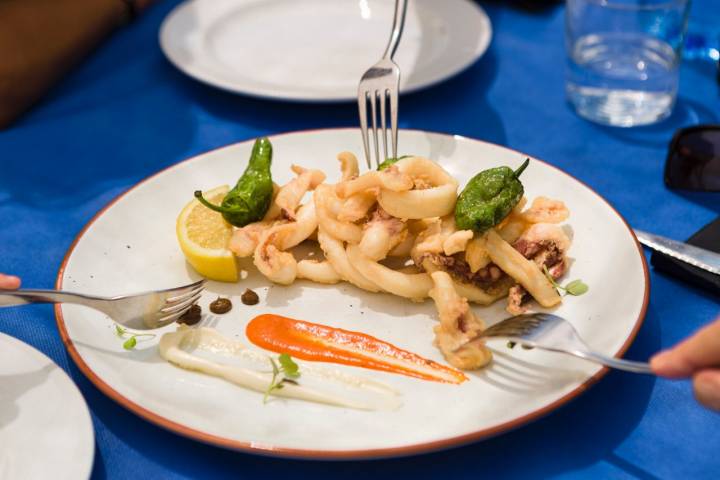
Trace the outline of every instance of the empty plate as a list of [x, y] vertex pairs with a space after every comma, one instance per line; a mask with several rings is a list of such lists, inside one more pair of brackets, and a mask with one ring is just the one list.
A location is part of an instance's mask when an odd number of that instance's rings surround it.
[[[160, 44], [167, 57], [183, 72], [205, 83], [237, 93], [286, 100], [323, 102], [355, 100], [359, 80], [363, 72], [380, 58], [387, 44], [392, 24], [394, 2], [390, 0], [190, 0], [176, 7], [165, 20], [160, 31]], [[491, 23], [482, 8], [469, 0], [415, 0], [409, 3], [404, 33], [395, 59], [402, 69], [400, 92], [411, 92], [443, 81], [469, 66], [485, 52], [491, 40]]]
[[50, 359], [32, 347], [10, 336], [0, 333], [0, 479], [64, 479], [71, 480], [89, 478], [94, 459], [94, 433], [90, 415], [82, 395], [67, 374]]

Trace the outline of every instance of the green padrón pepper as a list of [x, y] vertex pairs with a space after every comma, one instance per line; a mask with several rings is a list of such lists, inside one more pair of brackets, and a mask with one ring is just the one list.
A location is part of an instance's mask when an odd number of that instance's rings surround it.
[[479, 233], [483, 233], [501, 222], [512, 210], [518, 204], [524, 193], [524, 188], [519, 178], [521, 174], [529, 164], [529, 158], [515, 171], [505, 166], [484, 170], [471, 179], [458, 197], [455, 210], [456, 227], [461, 230], [472, 230]]
[[411, 155], [406, 155], [395, 158], [387, 158], [386, 160], [379, 164], [377, 170], [381, 171], [396, 163], [400, 160], [411, 157]]
[[261, 220], [269, 208], [273, 193], [273, 186], [271, 174], [272, 146], [269, 140], [263, 137], [256, 140], [247, 168], [233, 189], [228, 192], [219, 206], [210, 203], [203, 197], [201, 191], [195, 191], [194, 195], [205, 206], [215, 211], [222, 213], [223, 218], [229, 223], [238, 227], [242, 227], [250, 223]]

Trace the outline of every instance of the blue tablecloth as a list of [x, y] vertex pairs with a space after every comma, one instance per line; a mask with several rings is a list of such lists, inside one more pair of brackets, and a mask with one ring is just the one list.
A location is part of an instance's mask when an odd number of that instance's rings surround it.
[[[0, 133], [0, 270], [22, 275], [26, 287], [52, 288], [63, 255], [84, 224], [106, 203], [144, 177], [178, 161], [219, 146], [258, 136], [299, 129], [358, 125], [355, 105], [291, 105], [236, 96], [202, 85], [182, 75], [167, 62], [158, 47], [157, 34], [160, 22], [177, 1], [158, 4], [136, 23], [118, 33], [13, 128]], [[383, 477], [448, 478], [546, 477], [565, 478], [717, 478], [720, 473], [720, 417], [697, 406], [687, 383], [612, 372], [583, 396], [538, 422], [493, 439], [444, 452], [410, 458], [369, 462], [325, 463], [264, 458], [215, 448], [182, 438], [141, 420], [101, 394], [71, 363], [59, 339], [52, 308], [45, 305], [0, 311], [0, 330], [36, 346], [69, 372], [83, 393], [92, 412], [97, 446], [92, 478], [350, 478]], [[713, 65], [700, 62], [682, 64], [680, 97], [673, 116], [659, 125], [628, 130], [600, 127], [577, 118], [563, 98], [563, 7], [532, 14], [484, 2], [496, 32], [488, 53], [468, 71], [434, 88], [402, 97], [400, 126], [462, 134], [512, 147], [551, 162], [582, 180], [606, 197], [633, 226], [683, 240], [720, 213], [720, 196], [671, 192], [662, 185], [662, 170], [666, 146], [675, 128], [692, 124], [718, 122], [720, 102]], [[647, 318], [627, 356], [641, 360], [681, 339], [718, 314], [718, 298], [651, 271], [652, 292]], [[710, 12], [713, 0], [695, 3]]]

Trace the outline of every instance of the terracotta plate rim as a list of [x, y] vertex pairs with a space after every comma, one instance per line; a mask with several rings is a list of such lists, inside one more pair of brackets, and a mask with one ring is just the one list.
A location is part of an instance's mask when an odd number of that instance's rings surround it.
[[[607, 374], [608, 368], [603, 368], [572, 391], [549, 404], [520, 417], [493, 427], [440, 440], [390, 448], [341, 450], [335, 451], [285, 448], [233, 440], [187, 427], [157, 414], [126, 398], [101, 379], [84, 361], [69, 337], [60, 304], [55, 305], [56, 320], [61, 339], [70, 356], [81, 372], [102, 392], [125, 408], [144, 419], [165, 429], [197, 441], [241, 452], [277, 457], [319, 460], [348, 460], [377, 459], [409, 456], [433, 452], [456, 447], [492, 437], [512, 430], [541, 418], [578, 397]], [[622, 221], [635, 242], [642, 264], [645, 284], [642, 307], [634, 326], [627, 339], [614, 356], [621, 358], [631, 345], [644, 321], [648, 306], [650, 289], [648, 266], [642, 249], [632, 229], [622, 215], [606, 200], [587, 184], [555, 166], [533, 157], [537, 161], [544, 164], [582, 184], [610, 208]], [[255, 140], [250, 139], [213, 149], [181, 161], [143, 179], [113, 199], [94, 215], [78, 234], [69, 248], [58, 271], [56, 289], [62, 288], [65, 269], [78, 242], [99, 217], [126, 195], [137, 187], [169, 170], [194, 159], [220, 149]], [[446, 133], [416, 129], [401, 129], [406, 131], [458, 138], [472, 142], [479, 142], [520, 154], [526, 155], [516, 150], [474, 138]], [[300, 130], [269, 135], [273, 137], [289, 135], [357, 130], [351, 127]]]

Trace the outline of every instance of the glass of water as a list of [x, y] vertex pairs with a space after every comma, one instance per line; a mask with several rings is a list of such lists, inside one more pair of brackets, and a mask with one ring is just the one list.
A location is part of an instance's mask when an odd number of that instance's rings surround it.
[[687, 22], [689, 0], [567, 0], [566, 15], [566, 46], [568, 57], [566, 73], [566, 91], [568, 99], [580, 116], [602, 124], [627, 127], [650, 124], [666, 118], [671, 112], [675, 102], [678, 86], [678, 69]]

